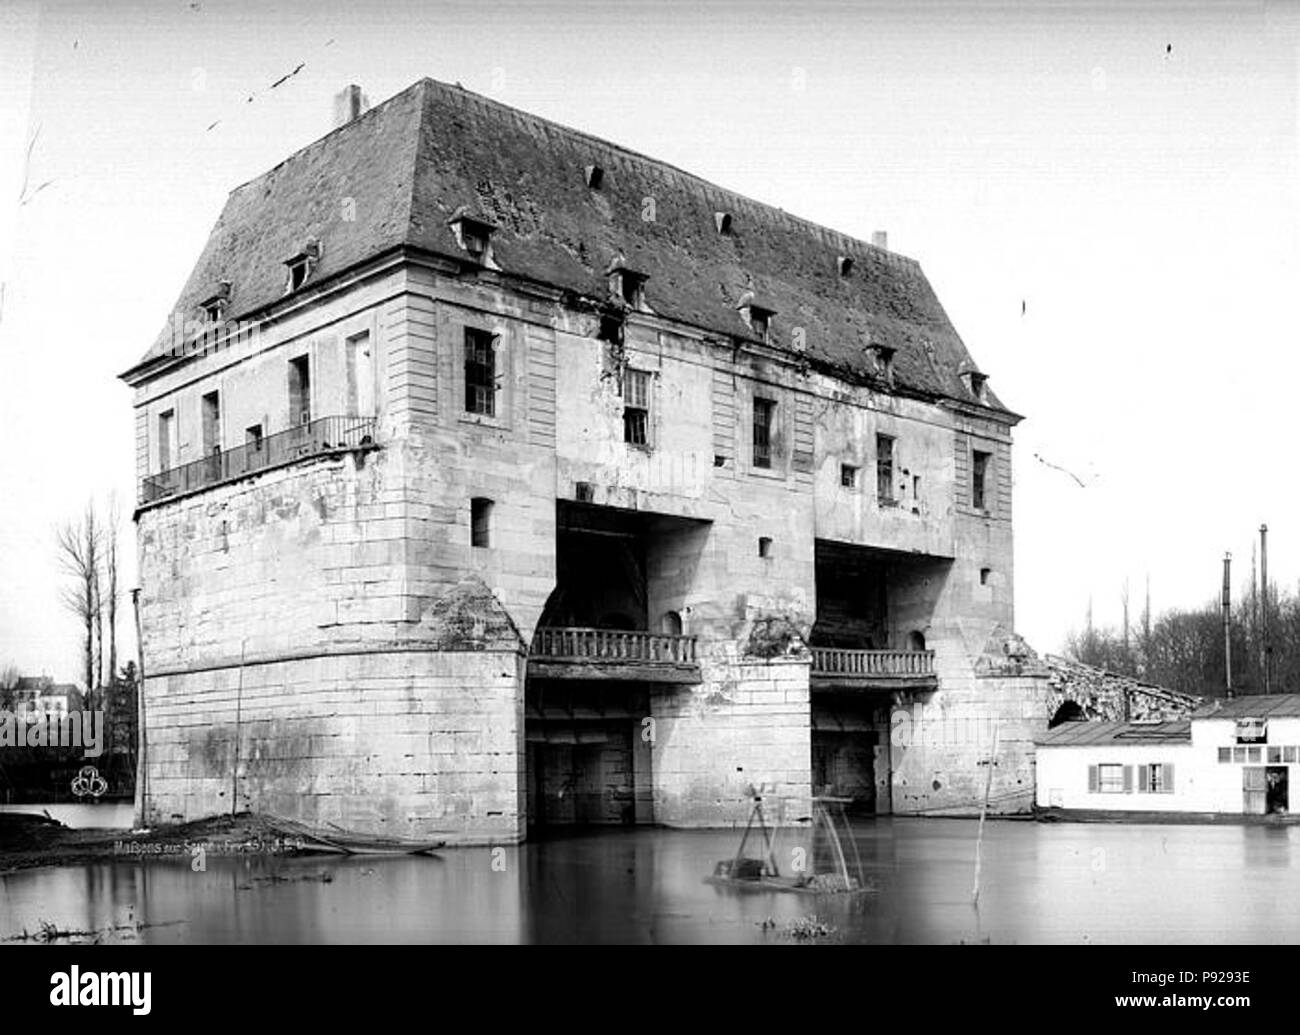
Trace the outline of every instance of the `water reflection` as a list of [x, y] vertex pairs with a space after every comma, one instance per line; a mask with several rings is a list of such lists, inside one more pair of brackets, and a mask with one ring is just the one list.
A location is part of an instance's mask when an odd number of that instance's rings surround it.
[[1292, 866], [1300, 831], [1292, 827], [991, 823], [986, 827], [978, 909], [972, 902], [976, 825], [973, 821], [885, 819], [856, 824], [854, 837], [875, 894], [855, 897], [738, 890], [704, 883], [716, 862], [734, 852], [737, 834], [719, 831], [618, 830], [563, 836], [515, 847], [455, 850], [434, 858], [357, 858], [209, 855], [202, 873], [184, 856], [22, 872], [0, 878], [0, 938], [52, 922], [62, 930], [99, 931], [104, 941], [232, 943], [749, 943], [789, 941], [788, 924], [814, 913], [835, 929], [828, 941], [884, 943], [1163, 943], [1286, 942], [1300, 940], [1300, 874]]

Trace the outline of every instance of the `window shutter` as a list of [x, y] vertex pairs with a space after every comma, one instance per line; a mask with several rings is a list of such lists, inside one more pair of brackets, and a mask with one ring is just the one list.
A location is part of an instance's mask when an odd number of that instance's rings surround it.
[[1097, 765], [1088, 765], [1088, 791], [1091, 793], [1097, 793], [1099, 785], [1099, 769]]
[[1150, 766], [1141, 764], [1138, 768], [1138, 789], [1139, 793], [1146, 793], [1150, 790], [1149, 783], [1149, 778]]
[[1174, 793], [1174, 764], [1165, 764], [1163, 776], [1163, 789], [1165, 793]]
[[1123, 767], [1123, 787], [1124, 793], [1132, 793], [1133, 789], [1133, 766], [1127, 765]]

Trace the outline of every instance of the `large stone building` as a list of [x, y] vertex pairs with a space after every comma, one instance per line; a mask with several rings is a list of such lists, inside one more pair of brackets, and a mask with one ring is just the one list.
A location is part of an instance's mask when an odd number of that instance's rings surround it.
[[732, 193], [663, 163], [427, 78], [343, 125], [231, 194], [161, 339], [124, 378], [135, 390], [149, 819], [190, 818], [238, 807], [404, 835], [443, 831], [464, 842], [521, 839], [530, 824], [615, 821], [717, 826], [744, 819], [748, 785], [774, 781], [802, 814], [810, 792], [828, 787], [877, 812], [964, 811], [984, 795], [991, 723], [999, 732], [992, 802], [1007, 810], [1032, 801], [1032, 737], [1047, 726], [1046, 682], [1013, 633], [1010, 428], [1018, 421], [985, 382], [916, 262]]

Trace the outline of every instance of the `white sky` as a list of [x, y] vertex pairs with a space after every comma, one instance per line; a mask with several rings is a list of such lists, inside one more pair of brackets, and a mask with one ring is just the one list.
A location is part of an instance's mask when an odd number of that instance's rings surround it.
[[[114, 490], [128, 512], [135, 495], [131, 394], [115, 377], [141, 356], [161, 326], [229, 191], [331, 129], [333, 93], [357, 81], [376, 104], [428, 74], [656, 156], [723, 185], [862, 238], [887, 228], [891, 247], [920, 261], [963, 338], [1005, 403], [1027, 417], [1016, 434], [1017, 626], [1039, 650], [1056, 650], [1092, 600], [1098, 622], [1119, 620], [1121, 582], [1131, 579], [1135, 614], [1149, 572], [1154, 608], [1202, 603], [1215, 593], [1224, 549], [1245, 575], [1259, 522], [1270, 524], [1270, 572], [1285, 586], [1300, 580], [1300, 474], [1288, 469], [1300, 384], [1297, 325], [1300, 224], [1297, 93], [1300, 23], [1296, 4], [1047, 4], [1030, 13], [1002, 4], [543, 4], [246, 3], [183, 1], [108, 5], [0, 3], [0, 425], [0, 660], [71, 681], [79, 677], [77, 624], [60, 608], [52, 526]], [[27, 190], [50, 184], [19, 207], [26, 146], [36, 132]], [[126, 585], [132, 584], [134, 541], [126, 522]], [[129, 607], [120, 633], [124, 656], [131, 650]], [[273, 91], [268, 86], [302, 62], [303, 70]], [[1036, 456], [1083, 477], [1086, 489]]]

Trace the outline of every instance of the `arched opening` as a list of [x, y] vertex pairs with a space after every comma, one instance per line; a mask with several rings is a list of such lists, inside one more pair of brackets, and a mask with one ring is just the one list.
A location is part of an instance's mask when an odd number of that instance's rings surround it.
[[1058, 709], [1049, 723], [1049, 730], [1063, 723], [1073, 721], [1084, 721], [1086, 716], [1082, 707], [1075, 701], [1067, 699]]
[[911, 630], [907, 636], [907, 649], [910, 651], [926, 651], [926, 642], [924, 634], [917, 630]]
[[683, 635], [683, 624], [681, 616], [677, 611], [670, 610], [664, 613], [661, 619], [661, 631], [666, 634], [673, 635]]

